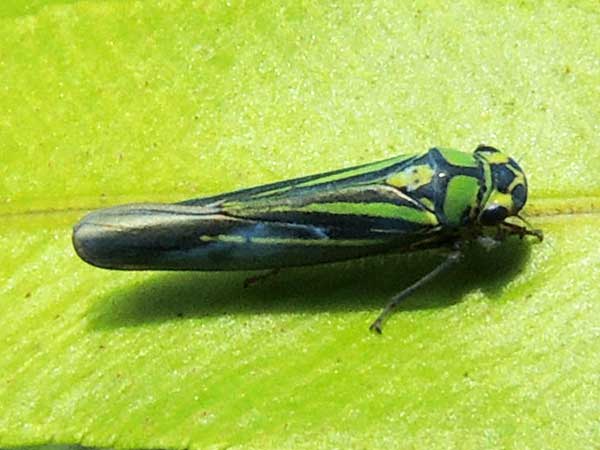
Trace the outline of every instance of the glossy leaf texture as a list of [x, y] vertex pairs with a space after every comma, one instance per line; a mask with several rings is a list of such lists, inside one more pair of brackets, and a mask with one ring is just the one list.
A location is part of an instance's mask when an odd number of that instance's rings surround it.
[[[55, 443], [127, 448], [573, 448], [590, 448], [600, 442], [598, 403], [600, 392], [600, 90], [600, 9], [596, 2], [437, 2], [300, 2], [64, 1], [4, 2], [0, 8], [0, 324], [0, 447]], [[474, 245], [461, 265], [407, 300], [379, 337], [366, 329], [389, 298], [430, 270], [441, 258], [436, 252], [380, 257], [331, 265], [287, 270], [245, 290], [242, 281], [255, 273], [135, 273], [103, 271], [86, 265], [76, 257], [70, 242], [71, 227], [88, 209], [136, 201], [176, 201], [424, 150], [436, 145], [472, 151], [480, 143], [497, 146], [516, 158], [528, 174], [531, 197], [525, 215], [547, 234], [544, 243], [514, 240], [488, 252]]]

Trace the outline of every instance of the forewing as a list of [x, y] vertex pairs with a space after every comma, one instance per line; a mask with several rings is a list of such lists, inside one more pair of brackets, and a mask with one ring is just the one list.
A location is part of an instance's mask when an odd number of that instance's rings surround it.
[[151, 204], [116, 207], [90, 214], [77, 225], [74, 234], [74, 245], [83, 259], [97, 266], [124, 269], [213, 270], [259, 269], [314, 264], [354, 258], [397, 250], [409, 250], [435, 245], [443, 236], [435, 214], [420, 201], [412, 197], [404, 185], [405, 174], [425, 165], [421, 157], [397, 157], [385, 161], [267, 185], [208, 198], [192, 200], [171, 205]]
[[438, 226], [437, 218], [433, 212], [408, 193], [388, 181], [398, 173], [410, 168], [416, 157], [401, 156], [392, 159], [357, 167], [270, 185], [214, 198], [212, 205], [223, 214], [235, 218], [267, 223], [290, 224], [313, 229], [320, 239], [342, 240], [361, 239], [394, 239], [407, 234], [424, 234]]
[[321, 190], [324, 184], [334, 183], [338, 186], [347, 182], [356, 183], [360, 177], [364, 183], [376, 178], [391, 167], [408, 164], [416, 157], [412, 155], [400, 155], [385, 160], [322, 173], [267, 184], [243, 189], [218, 195], [187, 200], [177, 203], [188, 206], [207, 206], [236, 201], [247, 202], [254, 200], [273, 198], [283, 198], [290, 195], [303, 195], [313, 190]]
[[179, 205], [193, 208], [205, 217], [195, 220], [196, 242], [202, 243], [194, 251], [196, 266], [205, 269], [282, 267], [330, 262], [392, 251], [410, 250], [431, 246], [443, 238], [435, 213], [409, 193], [399, 180], [399, 174], [412, 173], [414, 163], [424, 167], [423, 156], [401, 156], [376, 163], [276, 183], [204, 199], [192, 200]]

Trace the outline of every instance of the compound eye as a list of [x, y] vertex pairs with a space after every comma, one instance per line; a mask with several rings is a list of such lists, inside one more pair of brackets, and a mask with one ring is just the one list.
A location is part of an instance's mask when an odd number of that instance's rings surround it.
[[492, 226], [497, 225], [504, 221], [508, 215], [508, 211], [505, 207], [498, 205], [491, 205], [482, 212], [479, 220], [482, 225], [487, 226]]
[[519, 184], [513, 191], [511, 197], [512, 195], [512, 200], [514, 205], [514, 209], [517, 211], [521, 210], [525, 204], [527, 199], [527, 190], [523, 184]]

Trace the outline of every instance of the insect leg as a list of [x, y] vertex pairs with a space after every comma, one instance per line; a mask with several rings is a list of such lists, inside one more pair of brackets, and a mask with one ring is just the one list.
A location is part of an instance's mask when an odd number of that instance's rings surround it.
[[500, 226], [502, 230], [509, 234], [518, 235], [521, 239], [525, 236], [532, 236], [537, 238], [541, 243], [543, 240], [543, 231], [539, 229], [536, 229], [524, 227], [507, 222], [503, 222]]
[[381, 334], [384, 321], [391, 315], [400, 302], [402, 300], [407, 297], [420, 287], [424, 285], [456, 263], [461, 259], [463, 253], [459, 250], [454, 250], [449, 254], [445, 260], [434, 269], [416, 282], [393, 297], [374, 322], [370, 325], [370, 330]]

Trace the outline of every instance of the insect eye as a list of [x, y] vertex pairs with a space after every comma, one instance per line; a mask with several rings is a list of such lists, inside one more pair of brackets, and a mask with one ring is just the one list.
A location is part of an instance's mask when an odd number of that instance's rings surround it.
[[494, 179], [495, 188], [501, 192], [508, 192], [509, 187], [515, 178], [515, 173], [509, 169], [507, 165], [503, 164], [497, 164], [492, 166], [492, 172]]
[[505, 220], [508, 215], [508, 209], [502, 206], [495, 204], [483, 210], [480, 216], [479, 220], [482, 225], [487, 226], [491, 226], [499, 224]]
[[519, 184], [513, 191], [511, 196], [513, 201], [515, 211], [520, 211], [526, 203], [527, 197], [527, 189], [523, 184]]

